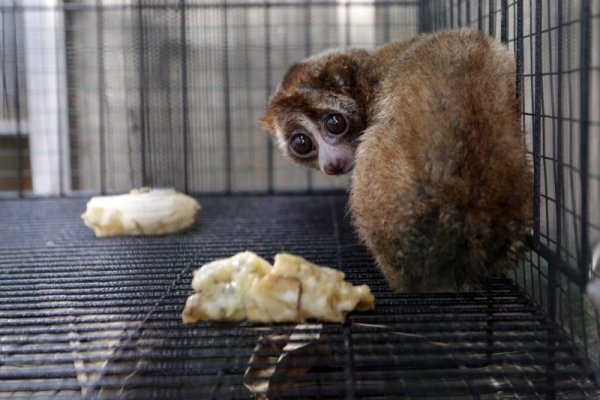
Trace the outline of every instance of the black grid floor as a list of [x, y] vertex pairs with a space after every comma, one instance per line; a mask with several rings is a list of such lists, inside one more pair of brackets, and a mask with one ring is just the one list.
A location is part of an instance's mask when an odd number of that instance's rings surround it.
[[202, 263], [249, 249], [270, 260], [277, 251], [293, 252], [319, 264], [343, 269], [349, 281], [369, 284], [376, 298], [376, 311], [351, 314], [345, 324], [322, 324], [318, 345], [292, 361], [312, 367], [289, 378], [278, 376], [292, 386], [268, 393], [270, 397], [309, 398], [380, 398], [384, 397], [476, 399], [533, 399], [556, 393], [558, 398], [587, 398], [600, 393], [582, 371], [580, 353], [511, 280], [491, 281], [488, 291], [463, 294], [438, 293], [420, 294], [399, 294], [389, 291], [372, 261], [354, 235], [345, 214], [344, 195], [202, 197], [203, 212], [193, 229], [181, 235], [145, 238], [98, 238], [78, 218], [85, 208], [86, 198], [0, 200], [0, 398], [58, 397], [129, 398], [248, 398], [254, 396], [244, 385], [244, 374], [259, 342], [269, 335], [291, 333], [292, 326], [274, 325], [261, 330], [251, 324], [205, 322], [185, 326], [179, 316], [190, 292], [192, 270]]

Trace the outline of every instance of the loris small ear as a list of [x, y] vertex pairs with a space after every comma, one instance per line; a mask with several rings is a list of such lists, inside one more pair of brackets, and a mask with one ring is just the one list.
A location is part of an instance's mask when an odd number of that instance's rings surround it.
[[281, 82], [279, 89], [282, 92], [287, 92], [288, 90], [292, 90], [300, 83], [307, 80], [309, 76], [310, 67], [306, 63], [302, 62], [298, 62], [289, 67], [284, 76]]
[[321, 74], [319, 79], [326, 84], [349, 92], [355, 85], [354, 70], [353, 66], [343, 60], [336, 60], [328, 63]]
[[274, 135], [275, 133], [274, 119], [271, 114], [266, 114], [260, 118], [262, 125], [270, 134]]

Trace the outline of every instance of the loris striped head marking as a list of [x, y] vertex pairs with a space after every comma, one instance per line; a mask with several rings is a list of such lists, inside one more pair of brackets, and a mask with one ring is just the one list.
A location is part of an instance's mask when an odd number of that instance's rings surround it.
[[362, 61], [368, 59], [368, 52], [364, 50], [351, 50], [343, 52], [327, 51], [290, 66], [269, 103], [268, 113], [261, 119], [264, 127], [269, 131], [284, 154], [295, 162], [310, 168], [318, 169], [329, 175], [338, 175], [348, 173], [353, 167], [355, 150], [358, 144], [358, 139], [366, 127], [366, 111], [360, 93], [362, 89], [361, 77]]

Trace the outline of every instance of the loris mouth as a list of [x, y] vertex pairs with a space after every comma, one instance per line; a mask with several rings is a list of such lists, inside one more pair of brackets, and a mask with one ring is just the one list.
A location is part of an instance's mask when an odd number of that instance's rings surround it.
[[321, 167], [320, 170], [327, 175], [332, 176], [343, 175], [348, 173], [352, 170], [354, 162], [349, 162], [346, 163], [329, 164]]

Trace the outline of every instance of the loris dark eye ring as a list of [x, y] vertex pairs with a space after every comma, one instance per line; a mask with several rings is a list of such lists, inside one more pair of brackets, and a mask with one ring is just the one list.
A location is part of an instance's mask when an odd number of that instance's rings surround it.
[[341, 114], [333, 113], [335, 114], [330, 114], [326, 116], [325, 120], [325, 124], [328, 132], [335, 135], [341, 134], [345, 132], [347, 127], [347, 123], [345, 118]]
[[314, 148], [313, 142], [306, 134], [302, 133], [295, 133], [291, 138], [290, 142], [290, 146], [294, 153], [300, 156], [305, 156], [312, 152]]

